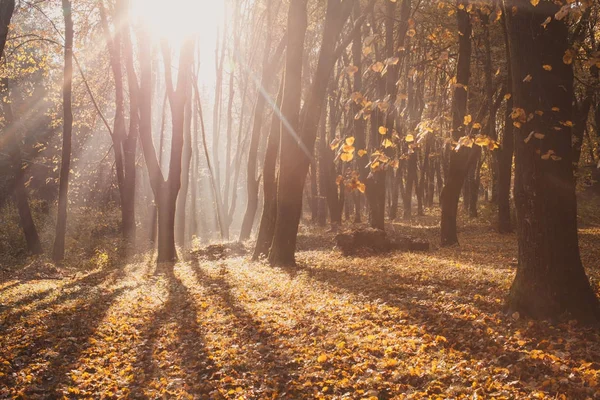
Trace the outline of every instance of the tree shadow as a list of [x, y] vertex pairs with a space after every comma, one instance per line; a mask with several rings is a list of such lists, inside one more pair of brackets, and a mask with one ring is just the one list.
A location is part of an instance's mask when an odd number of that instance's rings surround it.
[[[237, 334], [246, 345], [256, 344], [257, 360], [249, 359], [232, 366], [240, 376], [249, 373], [260, 378], [255, 384], [263, 386], [253, 388], [262, 392], [262, 396], [267, 396], [267, 392], [276, 393], [284, 393], [288, 396], [299, 395], [288, 384], [299, 375], [300, 365], [296, 362], [281, 340], [276, 337], [241, 304], [237, 301], [233, 293], [233, 288], [224, 276], [214, 277], [208, 274], [199, 264], [197, 260], [192, 260], [191, 265], [197, 280], [217, 301], [223, 308], [231, 313], [236, 322]], [[227, 270], [223, 270], [221, 274], [227, 274]]]
[[144, 350], [138, 354], [134, 363], [134, 380], [130, 386], [132, 398], [143, 398], [147, 396], [145, 392], [154, 378], [161, 378], [161, 368], [155, 361], [154, 353], [161, 337], [161, 331], [167, 324], [174, 323], [176, 327], [176, 338], [177, 348], [166, 349], [178, 354], [180, 362], [178, 366], [183, 371], [183, 380], [170, 382], [173, 389], [184, 389], [196, 396], [208, 396], [214, 389], [210, 382], [216, 370], [215, 366], [208, 352], [202, 328], [198, 322], [199, 313], [196, 304], [190, 291], [174, 273], [175, 263], [162, 263], [158, 265], [155, 275], [165, 275], [168, 291], [167, 298], [153, 316], [152, 321], [142, 333], [140, 338], [144, 343]]
[[[502, 305], [463, 296], [457, 298], [458, 303], [466, 306], [462, 315], [454, 315], [444, 312], [444, 303], [437, 307], [427, 306], [427, 302], [435, 298], [436, 294], [448, 289], [448, 283], [453, 289], [468, 282], [428, 281], [429, 291], [418, 290], [424, 285], [423, 281], [393, 273], [364, 275], [319, 268], [307, 270], [311, 279], [323, 283], [332, 288], [377, 302], [383, 302], [399, 310], [407, 317], [400, 322], [418, 326], [434, 338], [440, 336], [445, 338], [444, 346], [463, 353], [463, 360], [478, 360], [482, 366], [505, 368], [505, 381], [520, 381], [519, 385], [523, 385], [529, 380], [537, 380], [546, 375], [558, 382], [570, 379], [571, 369], [558, 369], [553, 367], [548, 356], [536, 358], [528, 355], [528, 350], [537, 349], [545, 339], [545, 349], [565, 349], [565, 340], [573, 333], [562, 328], [554, 328], [544, 329], [543, 325], [529, 324], [525, 321], [513, 321], [501, 316]], [[507, 335], [515, 335], [517, 331], [530, 341], [527, 350], [516, 347], [506, 341]], [[489, 315], [476, 317], [469, 306], [474, 305]], [[591, 341], [600, 346], [600, 340], [597, 334]], [[587, 388], [574, 386], [573, 390], [582, 390], [582, 396]], [[593, 361], [594, 355], [590, 354], [585, 357]], [[496, 335], [492, 332], [502, 332], [502, 335]], [[451, 381], [440, 379], [449, 385]], [[428, 383], [424, 380], [421, 385]]]
[[[94, 333], [115, 300], [132, 287], [122, 287], [107, 293], [92, 293], [88, 291], [79, 291], [77, 297], [84, 299], [75, 306], [67, 308], [59, 312], [50, 314], [38, 321], [33, 322], [39, 327], [43, 326], [41, 334], [35, 339], [31, 341], [24, 340], [7, 350], [14, 374], [7, 374], [10, 386], [17, 387], [15, 377], [22, 375], [20, 371], [32, 366], [41, 365], [44, 361], [48, 362], [47, 366], [42, 366], [23, 390], [22, 395], [26, 397], [43, 395], [48, 398], [62, 398], [64, 394], [58, 389], [69, 380], [67, 373], [76, 366], [77, 360], [89, 345], [88, 340]], [[25, 323], [25, 328], [31, 328], [30, 324]], [[28, 332], [27, 337], [31, 337], [32, 333]]]

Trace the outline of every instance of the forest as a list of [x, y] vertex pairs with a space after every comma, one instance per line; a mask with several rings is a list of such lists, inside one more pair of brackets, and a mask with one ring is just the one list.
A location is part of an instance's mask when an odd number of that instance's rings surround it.
[[591, 0], [0, 0], [0, 399], [600, 399], [600, 1]]

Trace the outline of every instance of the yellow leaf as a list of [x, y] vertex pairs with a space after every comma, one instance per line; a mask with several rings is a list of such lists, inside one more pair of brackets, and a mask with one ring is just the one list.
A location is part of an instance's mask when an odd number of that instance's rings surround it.
[[464, 118], [464, 125], [468, 125], [470, 124], [472, 120], [472, 116], [469, 114], [470, 115], [465, 115]]
[[380, 126], [378, 130], [379, 134], [383, 135], [387, 134], [388, 129], [386, 127], [382, 126]]
[[535, 7], [539, 4], [540, 0], [530, 0], [530, 3]]
[[541, 25], [545, 30], [547, 26], [551, 21], [552, 20], [551, 17], [547, 17], [546, 19]]
[[330, 146], [331, 150], [335, 150], [340, 144], [341, 143], [341, 139], [339, 138], [335, 138], [330, 144]]
[[323, 363], [327, 361], [328, 359], [327, 355], [323, 354], [322, 354], [318, 356], [317, 360], [319, 363]]
[[341, 149], [346, 153], [354, 153], [355, 149], [355, 147], [350, 145], [346, 145]]
[[574, 51], [571, 49], [567, 49], [564, 55], [563, 56], [563, 63], [568, 65], [572, 64], [574, 55]]
[[414, 140], [414, 135], [410, 134], [408, 134], [405, 139], [406, 142], [413, 142]]
[[342, 153], [340, 157], [341, 160], [345, 162], [349, 162], [353, 160], [354, 156], [354, 154], [352, 153]]
[[544, 134], [537, 132], [535, 134], [534, 132], [534, 137], [538, 139], [542, 139], [546, 136]]
[[407, 32], [407, 36], [410, 37], [414, 37], [416, 34], [416, 30], [414, 29], [409, 29]]
[[543, 65], [543, 69], [547, 71], [552, 71], [552, 66], [547, 64], [545, 65]]
[[351, 146], [354, 144], [355, 140], [355, 138], [353, 137], [348, 137], [347, 139], [346, 137], [345, 143], [346, 141], [346, 145]]
[[393, 146], [393, 145], [392, 141], [386, 138], [387, 139], [384, 139], [382, 143], [383, 147], [388, 148]]
[[366, 190], [366, 185], [363, 183], [361, 182], [357, 184], [357, 188], [360, 192], [364, 194]]
[[339, 185], [343, 182], [343, 176], [339, 175], [338, 176], [336, 179], [336, 184]]
[[358, 153], [359, 157], [362, 157], [367, 154], [367, 151], [363, 149], [359, 150]]
[[523, 80], [523, 82], [531, 82], [532, 78], [532, 77], [529, 73]]
[[383, 71], [383, 70], [385, 66], [382, 62], [377, 62], [371, 66], [371, 69], [375, 72], [379, 72]]
[[575, 126], [574, 125], [572, 121], [568, 120], [566, 121], [560, 121], [560, 124], [564, 126], [571, 127]]
[[472, 127], [474, 129], [481, 129], [482, 127], [483, 126], [479, 123], [474, 123]]
[[345, 71], [348, 75], [353, 76], [357, 71], [358, 73], [358, 67], [354, 65], [349, 65], [351, 66], [346, 67]]
[[507, 93], [504, 97], [505, 100], [509, 100], [512, 96], [512, 95], [511, 93]]
[[558, 107], [552, 107], [552, 108], [551, 110], [555, 112], [559, 112], [560, 110], [560, 108]]

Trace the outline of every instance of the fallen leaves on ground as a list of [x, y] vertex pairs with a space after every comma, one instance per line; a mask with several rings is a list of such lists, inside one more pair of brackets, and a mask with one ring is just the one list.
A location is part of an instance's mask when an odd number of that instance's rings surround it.
[[[554, 323], [531, 321], [503, 313], [503, 301], [515, 272], [516, 236], [500, 236], [483, 224], [474, 223], [461, 231], [461, 246], [422, 253], [395, 253], [374, 257], [343, 258], [330, 247], [332, 232], [315, 241], [327, 245], [299, 252], [297, 269], [279, 269], [241, 257], [214, 261], [197, 257], [171, 265], [154, 266], [149, 255], [141, 255], [122, 266], [115, 263], [88, 272], [50, 280], [4, 280], [0, 285], [0, 398], [96, 398], [100, 392], [104, 398], [274, 399], [279, 398], [355, 399], [422, 398], [551, 398], [576, 399], [599, 398], [600, 372], [600, 334], [567, 320]], [[585, 227], [581, 232], [583, 258], [597, 290], [600, 263], [595, 253], [600, 233], [598, 227]], [[390, 229], [435, 240], [437, 229], [431, 217], [408, 224], [393, 224]]]

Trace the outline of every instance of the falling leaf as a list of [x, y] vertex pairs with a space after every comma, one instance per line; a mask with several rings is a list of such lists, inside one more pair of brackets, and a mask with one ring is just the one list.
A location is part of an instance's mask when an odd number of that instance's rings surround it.
[[512, 96], [512, 94], [511, 93], [507, 93], [506, 95], [505, 93], [504, 100], [509, 100]]
[[483, 126], [479, 123], [474, 123], [472, 126], [473, 129], [481, 129], [482, 127]]
[[346, 145], [351, 146], [355, 143], [355, 138], [353, 137], [347, 137], [345, 141]]
[[341, 139], [339, 138], [335, 138], [330, 144], [330, 146], [331, 150], [335, 150], [340, 144], [341, 143]]
[[469, 125], [472, 121], [472, 117], [469, 113], [468, 115], [465, 115], [464, 118], [463, 124], [465, 125]]
[[367, 151], [363, 149], [359, 150], [358, 153], [359, 157], [362, 157], [367, 154]]
[[386, 135], [388, 131], [388, 129], [386, 127], [382, 126], [380, 126], [378, 130], [379, 134], [384, 135]]
[[357, 71], [358, 73], [359, 68], [358, 67], [354, 65], [349, 65], [351, 66], [346, 67], [345, 71], [348, 75], [353, 76]]
[[531, 82], [532, 78], [533, 77], [529, 74], [523, 79], [523, 83], [524, 82], [526, 83]]
[[414, 142], [414, 135], [410, 134], [407, 134], [405, 138], [405, 141], [411, 143], [409, 142]]
[[386, 138], [387, 139], [384, 139], [382, 143], [383, 147], [388, 148], [393, 146], [393, 142], [390, 140]]
[[340, 154], [340, 159], [345, 162], [349, 162], [353, 160], [354, 156], [354, 154], [352, 153], [345, 153], [347, 152]]
[[540, 25], [545, 29], [546, 29], [548, 24], [552, 21], [552, 18], [551, 17], [547, 17], [546, 20]]
[[539, 4], [540, 0], [530, 0], [530, 3], [535, 7]]
[[543, 65], [543, 69], [547, 71], [552, 71], [552, 66], [547, 64], [545, 65]]

